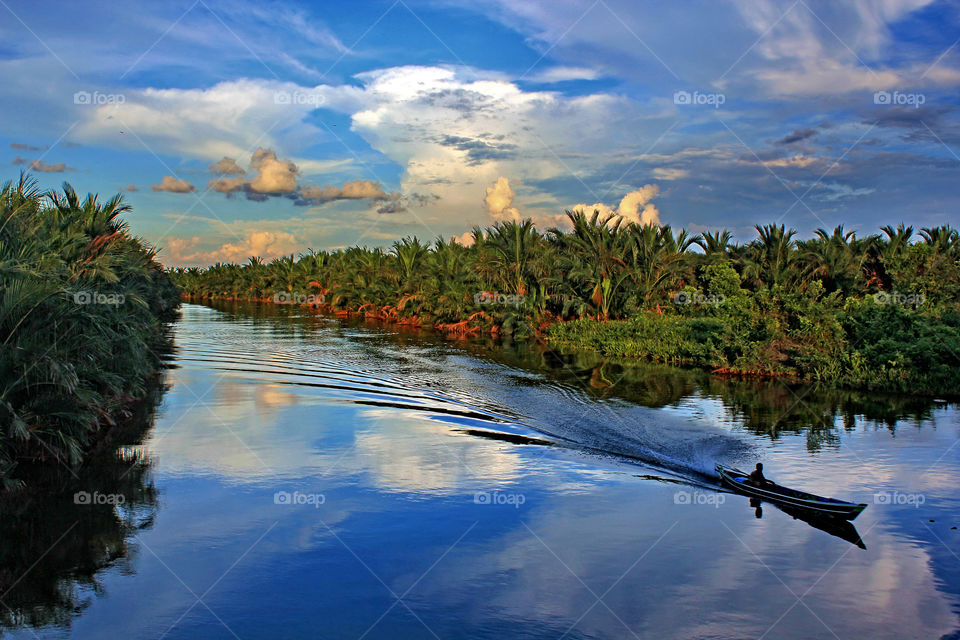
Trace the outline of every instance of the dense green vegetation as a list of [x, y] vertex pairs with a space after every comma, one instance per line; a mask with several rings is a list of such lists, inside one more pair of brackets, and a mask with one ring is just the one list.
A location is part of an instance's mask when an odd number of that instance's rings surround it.
[[0, 190], [0, 427], [0, 486], [15, 484], [11, 474], [16, 463], [40, 462], [76, 465], [109, 427], [125, 417], [133, 401], [143, 396], [150, 378], [162, 365], [157, 350], [164, 345], [165, 322], [173, 318], [180, 295], [168, 274], [155, 259], [155, 250], [130, 234], [120, 216], [129, 210], [119, 196], [102, 203], [92, 194], [81, 200], [68, 184], [61, 192], [40, 192], [33, 181], [23, 175], [17, 183], [7, 183]]
[[840, 227], [803, 240], [782, 225], [757, 226], [758, 238], [743, 245], [734, 244], [728, 231], [692, 235], [669, 227], [626, 225], [577, 212], [568, 214], [573, 230], [539, 232], [529, 221], [500, 223], [486, 230], [475, 228], [471, 247], [439, 239], [430, 245], [412, 237], [394, 243], [390, 250], [362, 247], [285, 257], [266, 263], [254, 257], [246, 263], [176, 270], [173, 277], [186, 294], [201, 300], [240, 299], [303, 303], [340, 314], [356, 314], [462, 333], [544, 333], [550, 343], [592, 349], [603, 353], [705, 367], [731, 373], [774, 375], [853, 386], [954, 394], [960, 382], [960, 237], [950, 226], [922, 229], [884, 227], [879, 234], [861, 237]]

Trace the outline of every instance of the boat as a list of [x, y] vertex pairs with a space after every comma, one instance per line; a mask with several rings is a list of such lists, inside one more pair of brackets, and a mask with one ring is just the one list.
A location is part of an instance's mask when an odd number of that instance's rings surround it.
[[868, 505], [863, 503], [858, 504], [832, 498], [828, 498], [792, 489], [770, 482], [760, 486], [750, 483], [748, 479], [749, 474], [734, 468], [718, 464], [715, 468], [724, 486], [736, 492], [790, 508], [804, 510], [813, 514], [850, 521], [856, 518]]

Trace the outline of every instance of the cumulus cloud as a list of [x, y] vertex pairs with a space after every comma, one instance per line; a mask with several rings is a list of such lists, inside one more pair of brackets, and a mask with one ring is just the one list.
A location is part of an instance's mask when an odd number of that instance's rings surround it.
[[12, 164], [15, 165], [21, 165], [26, 164], [31, 161], [18, 155], [13, 159]]
[[64, 172], [69, 170], [73, 170], [73, 168], [69, 167], [64, 163], [50, 164], [46, 163], [41, 160], [37, 160], [30, 162], [29, 167], [30, 170], [41, 172], [58, 173]]
[[242, 192], [249, 200], [264, 201], [271, 197], [283, 197], [294, 201], [298, 206], [313, 206], [341, 200], [371, 200], [377, 203], [377, 213], [397, 213], [406, 211], [410, 206], [425, 206], [435, 200], [437, 196], [415, 193], [387, 192], [381, 183], [369, 180], [345, 181], [342, 186], [328, 185], [298, 184], [297, 179], [300, 173], [297, 164], [291, 161], [279, 159], [273, 149], [259, 148], [251, 156], [250, 166], [255, 173], [251, 179], [239, 174], [247, 173], [233, 158], [227, 157], [209, 166], [210, 170], [222, 175], [207, 182], [207, 190], [231, 195]]
[[188, 181], [171, 176], [164, 176], [160, 184], [155, 184], [151, 185], [151, 189], [156, 192], [187, 193], [195, 192], [197, 190], [195, 186]]
[[351, 199], [387, 199], [388, 195], [380, 183], [367, 180], [358, 180], [350, 182], [345, 182], [342, 187], [326, 185], [321, 187], [317, 185], [309, 185], [301, 187], [300, 192], [301, 198], [311, 204], [320, 204], [336, 200]]
[[245, 174], [246, 171], [237, 165], [236, 161], [232, 158], [225, 156], [222, 159], [215, 163], [209, 165], [209, 170], [215, 174], [224, 175], [232, 175]]
[[472, 246], [475, 242], [475, 238], [472, 231], [468, 231], [461, 234], [451, 237], [451, 241], [454, 241], [463, 246], [468, 247]]
[[635, 223], [642, 226], [660, 224], [659, 212], [655, 205], [650, 201], [659, 194], [659, 186], [654, 184], [647, 184], [625, 195], [616, 210], [602, 203], [597, 203], [593, 205], [579, 204], [574, 206], [573, 210], [579, 210], [591, 215], [595, 211], [600, 211], [600, 219], [605, 219], [611, 222], [617, 218], [622, 218], [625, 223]]
[[280, 160], [272, 150], [258, 148], [251, 160], [251, 166], [258, 172], [250, 182], [250, 187], [253, 191], [264, 194], [282, 194], [294, 192], [297, 188], [296, 178], [299, 172], [297, 166], [293, 162]]
[[[599, 171], [610, 157], [649, 139], [642, 122], [638, 126], [629, 98], [607, 93], [569, 96], [556, 92], [526, 90], [501, 73], [465, 67], [402, 66], [357, 74], [356, 82], [312, 87], [261, 79], [236, 80], [200, 89], [149, 89], [125, 91], [125, 103], [83, 110], [85, 119], [75, 130], [80, 140], [132, 145], [136, 141], [118, 140], [115, 126], [120, 120], [153, 149], [188, 157], [200, 157], [222, 169], [219, 158], [235, 159], [239, 168], [249, 168], [242, 160], [256, 144], [276, 152], [260, 169], [248, 169], [247, 173], [215, 173], [211, 178], [247, 177], [249, 182], [212, 180], [209, 189], [259, 200], [282, 196], [306, 205], [300, 194], [311, 175], [343, 171], [353, 160], [322, 163], [293, 155], [298, 149], [331, 136], [307, 118], [317, 103], [278, 104], [274, 96], [303, 93], [322, 98], [325, 108], [349, 116], [351, 132], [400, 168], [402, 199], [371, 200], [384, 213], [422, 204], [412, 194], [430, 194], [430, 202], [442, 202], [421, 220], [446, 235], [459, 225], [489, 222], [488, 212], [476, 206], [479, 185], [488, 186], [502, 176], [525, 180], [525, 197], [532, 202], [529, 217], [552, 215], [563, 210], [564, 201], [538, 185], [569, 174], [567, 160], [572, 157], [583, 172]], [[585, 154], [581, 148], [585, 137], [604, 152]], [[271, 129], [278, 119], [291, 124], [283, 129]], [[567, 77], [590, 75], [569, 70]], [[498, 210], [512, 216], [512, 205]], [[260, 131], [272, 132], [258, 142]]]
[[245, 189], [248, 184], [247, 180], [242, 177], [219, 177], [208, 182], [207, 191], [212, 190], [221, 193], [230, 194]]
[[121, 190], [129, 192], [137, 192], [138, 188], [133, 184], [130, 184], [125, 187], [121, 189]]
[[500, 176], [494, 185], [486, 188], [486, 193], [483, 203], [489, 215], [494, 221], [515, 220], [519, 219], [520, 215], [518, 209], [511, 206], [515, 195], [508, 178]]
[[242, 240], [225, 244], [213, 249], [205, 249], [201, 247], [202, 241], [201, 237], [183, 238], [170, 237], [167, 241], [167, 249], [171, 262], [178, 264], [209, 264], [217, 262], [242, 262], [253, 255], [268, 260], [293, 253], [303, 247], [291, 233], [259, 230], [248, 232]]

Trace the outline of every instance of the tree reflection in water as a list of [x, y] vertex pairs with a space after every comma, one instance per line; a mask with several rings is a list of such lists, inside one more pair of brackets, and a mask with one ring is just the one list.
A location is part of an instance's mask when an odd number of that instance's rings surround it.
[[[839, 430], [853, 431], [859, 419], [894, 433], [898, 422], [911, 422], [919, 428], [944, 402], [924, 397], [798, 384], [785, 380], [730, 379], [714, 375], [709, 372], [624, 358], [613, 358], [586, 351], [555, 350], [535, 339], [512, 340], [508, 337], [447, 337], [428, 329], [390, 325], [382, 337], [401, 347], [408, 345], [420, 348], [426, 343], [453, 345], [474, 355], [490, 359], [519, 369], [541, 373], [554, 380], [587, 390], [596, 397], [621, 399], [647, 407], [656, 408], [674, 405], [692, 395], [715, 398], [722, 403], [729, 419], [751, 433], [776, 439], [782, 434], [805, 435], [808, 450], [839, 446]], [[224, 322], [231, 322], [231, 314], [239, 314], [247, 319], [280, 325], [286, 330], [306, 334], [333, 322], [349, 326], [379, 327], [379, 322], [359, 319], [335, 319], [318, 315], [296, 306], [231, 302], [220, 302], [209, 305], [225, 313]]]
[[138, 404], [129, 420], [112, 429], [80, 468], [18, 468], [19, 475], [26, 483], [26, 488], [0, 496], [0, 630], [22, 627], [69, 626], [71, 619], [88, 605], [91, 597], [104, 592], [97, 575], [105, 569], [118, 566], [125, 572], [133, 572], [135, 547], [130, 538], [152, 525], [157, 511], [157, 491], [151, 478], [151, 461], [140, 447], [152, 425], [157, 407], [166, 388], [161, 380], [157, 380], [144, 400]]

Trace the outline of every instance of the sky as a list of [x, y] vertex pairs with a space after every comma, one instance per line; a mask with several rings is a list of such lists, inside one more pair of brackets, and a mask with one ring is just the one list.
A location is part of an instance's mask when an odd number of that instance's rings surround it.
[[902, 222], [917, 228], [960, 223], [960, 3], [922, 0], [713, 0], [670, 3], [624, 0], [260, 2], [203, 0], [109, 3], [0, 0], [0, 149], [6, 156], [5, 182], [27, 170], [46, 189], [68, 182], [80, 193], [123, 194], [132, 231], [161, 249], [160, 258], [168, 266], [190, 266], [360, 245], [387, 247], [401, 237], [469, 239], [472, 227], [531, 217], [541, 231], [566, 225], [565, 211], [578, 208], [698, 232], [729, 229], [741, 243], [755, 238], [755, 224], [781, 223], [805, 236], [840, 225], [863, 236]]

